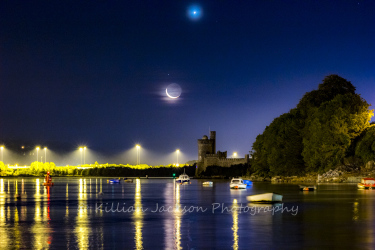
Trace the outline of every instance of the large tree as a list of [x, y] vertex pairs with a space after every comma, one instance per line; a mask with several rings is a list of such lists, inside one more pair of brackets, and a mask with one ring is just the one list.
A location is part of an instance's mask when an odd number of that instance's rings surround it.
[[308, 171], [323, 171], [336, 166], [341, 163], [354, 139], [360, 135], [362, 131], [368, 127], [372, 112], [369, 108], [369, 104], [355, 93], [355, 87], [348, 81], [343, 78], [336, 75], [331, 75], [326, 77], [316, 90], [306, 93], [300, 101], [296, 108], [287, 113], [282, 115], [274, 120], [256, 140], [253, 145], [253, 169], [256, 173], [266, 175], [288, 175], [303, 174], [306, 166]]
[[311, 114], [307, 117], [303, 135], [303, 158], [310, 171], [324, 171], [341, 164], [352, 142], [362, 131], [368, 127], [371, 116], [371, 112], [368, 110], [369, 104], [357, 94], [346, 93], [345, 95], [339, 94], [333, 100], [322, 103], [319, 108], [315, 108], [311, 110]]

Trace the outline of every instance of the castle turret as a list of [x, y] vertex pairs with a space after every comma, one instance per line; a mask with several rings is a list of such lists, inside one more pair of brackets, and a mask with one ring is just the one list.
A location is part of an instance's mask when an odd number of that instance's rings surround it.
[[211, 154], [215, 154], [216, 152], [216, 131], [210, 131], [210, 140], [213, 141], [213, 153]]
[[210, 140], [205, 134], [202, 139], [198, 139], [198, 165], [197, 174], [205, 170], [204, 164], [204, 160], [207, 154], [215, 154], [216, 144], [215, 146], [216, 137], [216, 133], [215, 131], [211, 131], [210, 134]]

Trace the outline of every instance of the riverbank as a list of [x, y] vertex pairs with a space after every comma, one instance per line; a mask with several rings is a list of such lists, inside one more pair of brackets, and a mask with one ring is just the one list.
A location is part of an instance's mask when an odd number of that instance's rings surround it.
[[250, 176], [246, 176], [242, 177], [253, 181], [265, 182], [280, 183], [356, 183], [360, 182], [361, 178], [369, 177], [371, 178], [375, 178], [375, 169], [371, 168], [372, 169], [366, 168], [360, 169], [358, 168], [340, 167], [334, 170], [330, 170], [323, 174], [313, 173], [307, 174], [303, 176], [282, 176], [264, 177], [258, 176], [254, 174]]

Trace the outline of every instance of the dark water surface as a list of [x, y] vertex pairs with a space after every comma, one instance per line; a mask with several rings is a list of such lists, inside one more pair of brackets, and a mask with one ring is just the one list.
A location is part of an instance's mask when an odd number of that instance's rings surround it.
[[[202, 187], [203, 180], [193, 180], [191, 185], [174, 186], [172, 179], [139, 179], [133, 183], [107, 184], [107, 178], [54, 178], [55, 185], [48, 190], [42, 186], [43, 179], [29, 178], [2, 178], [0, 184], [0, 249], [28, 248], [43, 249], [49, 248], [70, 249], [218, 249], [261, 249], [342, 248], [347, 249], [360, 248], [369, 249], [375, 247], [375, 190], [357, 190], [356, 185], [350, 184], [321, 184], [316, 192], [300, 192], [297, 185], [285, 184], [257, 183], [245, 190], [229, 190], [229, 180], [215, 180], [212, 187]], [[251, 205], [246, 202], [247, 195], [274, 191], [283, 194], [283, 204], [275, 205]]]

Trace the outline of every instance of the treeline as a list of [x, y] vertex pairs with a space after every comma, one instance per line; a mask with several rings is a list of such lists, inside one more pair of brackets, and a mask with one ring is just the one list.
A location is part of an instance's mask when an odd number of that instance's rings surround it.
[[226, 178], [235, 177], [239, 177], [247, 175], [249, 175], [248, 170], [249, 172], [249, 166], [246, 164], [239, 164], [237, 165], [233, 165], [230, 167], [210, 166], [207, 167], [206, 170], [201, 173], [201, 178], [208, 177], [219, 177]]
[[152, 167], [145, 169], [138, 169], [126, 167], [118, 167], [100, 168], [94, 167], [96, 168], [84, 169], [77, 169], [73, 175], [80, 176], [102, 176], [115, 177], [119, 176], [132, 177], [174, 177], [178, 178], [178, 176], [184, 172], [190, 176], [194, 176], [196, 167], [195, 166], [177, 167], [163, 166], [165, 167]]
[[2, 162], [0, 162], [0, 176], [45, 176], [48, 171], [53, 176], [120, 176], [139, 177], [148, 175], [150, 177], [166, 177], [175, 175], [178, 176], [185, 170], [188, 175], [195, 175], [195, 166], [189, 166], [181, 164], [177, 167], [171, 164], [167, 165], [150, 166], [146, 164], [137, 165], [109, 164], [98, 164], [96, 161], [95, 164], [88, 164], [77, 166], [56, 166], [53, 162], [48, 163], [36, 162], [31, 163], [30, 168], [10, 168]]
[[326, 77], [316, 90], [306, 93], [295, 108], [273, 120], [266, 128], [262, 134], [258, 135], [253, 145], [252, 162], [252, 171], [261, 176], [270, 176], [281, 175], [285, 176], [302, 175], [308, 172], [323, 172], [343, 164], [350, 165], [364, 164], [375, 159], [375, 144], [373, 139], [375, 134], [375, 127], [369, 124], [374, 111], [369, 109], [370, 105], [359, 95], [355, 93], [356, 88], [348, 81], [336, 75], [331, 75]]

